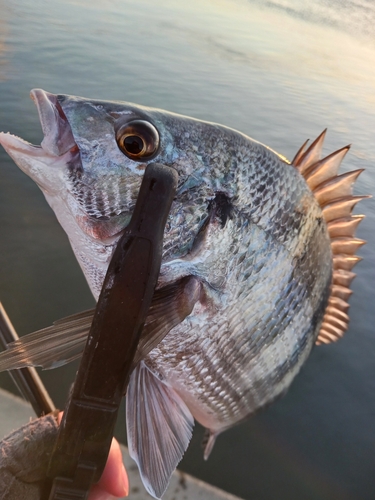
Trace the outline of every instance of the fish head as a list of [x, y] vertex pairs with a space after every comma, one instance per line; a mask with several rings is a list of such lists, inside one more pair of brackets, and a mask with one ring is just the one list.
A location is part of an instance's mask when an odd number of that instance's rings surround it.
[[124, 229], [129, 223], [135, 204], [145, 168], [150, 162], [158, 162], [175, 168], [179, 175], [179, 187], [167, 225], [166, 252], [176, 257], [186, 254], [206, 215], [208, 203], [218, 189], [220, 169], [213, 175], [210, 151], [220, 154], [216, 145], [212, 145], [218, 125], [202, 122], [163, 111], [122, 102], [98, 101], [67, 95], [55, 95], [39, 89], [33, 89], [30, 94], [37, 107], [44, 136], [40, 146], [35, 146], [13, 135], [0, 133], [0, 142], [18, 166], [38, 184], [67, 234], [95, 297], [99, 293], [106, 269], [114, 248]]

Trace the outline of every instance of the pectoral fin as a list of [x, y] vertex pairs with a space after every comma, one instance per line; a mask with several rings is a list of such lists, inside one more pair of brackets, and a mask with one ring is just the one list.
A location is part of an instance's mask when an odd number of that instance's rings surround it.
[[138, 465], [141, 477], [147, 491], [155, 498], [159, 499], [164, 494], [172, 474], [183, 455], [191, 439], [194, 420], [189, 410], [178, 394], [172, 388], [161, 381], [149, 370], [142, 360], [134, 370], [131, 377], [126, 397], [126, 413], [129, 453]]
[[61, 366], [81, 357], [86, 341], [93, 317], [93, 310], [89, 310], [57, 321], [51, 326], [24, 336], [18, 340], [9, 344], [8, 349], [0, 354], [0, 371], [15, 369], [30, 366], [41, 366], [45, 369], [50, 369]]
[[191, 276], [187, 276], [156, 291], [153, 298], [135, 357], [134, 364], [145, 357], [167, 334], [173, 328], [183, 321], [192, 311], [200, 296], [201, 288], [201, 284], [197, 278]]
[[[92, 309], [57, 321], [51, 326], [24, 336], [18, 340], [9, 344], [8, 349], [0, 354], [0, 371], [22, 368], [28, 366], [41, 366], [45, 369], [52, 369], [61, 366], [81, 357], [93, 318], [94, 310]], [[142, 334], [135, 360], [135, 364], [149, 353], [165, 336], [170, 330], [185, 319], [191, 312], [200, 294], [200, 283], [196, 278], [189, 276], [183, 278], [156, 291], [154, 295], [147, 319]]]

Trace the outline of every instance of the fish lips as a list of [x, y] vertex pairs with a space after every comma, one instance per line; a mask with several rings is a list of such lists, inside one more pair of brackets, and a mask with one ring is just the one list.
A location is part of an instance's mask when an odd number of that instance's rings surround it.
[[44, 134], [44, 138], [41, 143], [41, 147], [48, 153], [55, 156], [61, 156], [76, 146], [76, 144], [68, 121], [59, 103], [56, 95], [47, 92], [41, 89], [34, 89], [29, 93], [37, 107], [42, 128]]
[[57, 96], [44, 91], [40, 89], [33, 89], [30, 94], [37, 107], [38, 112], [44, 136], [40, 146], [36, 146], [18, 137], [8, 133], [0, 133], [0, 143], [18, 166], [40, 186], [43, 191], [52, 192], [60, 189], [60, 184], [55, 174], [59, 172], [79, 154], [78, 148], [75, 141], [69, 124], [57, 100]]

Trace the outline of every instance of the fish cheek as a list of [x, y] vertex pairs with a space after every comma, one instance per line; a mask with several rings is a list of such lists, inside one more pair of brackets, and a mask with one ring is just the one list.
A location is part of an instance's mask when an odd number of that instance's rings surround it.
[[83, 231], [85, 233], [96, 240], [103, 241], [114, 236], [119, 233], [127, 226], [130, 221], [131, 215], [121, 215], [117, 217], [107, 218], [103, 217], [102, 220], [92, 218], [88, 216], [81, 216], [77, 217], [77, 221], [80, 227]]

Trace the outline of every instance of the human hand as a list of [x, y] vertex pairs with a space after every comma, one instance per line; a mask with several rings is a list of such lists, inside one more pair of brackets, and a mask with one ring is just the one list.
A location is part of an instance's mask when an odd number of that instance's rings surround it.
[[[44, 417], [30, 421], [29, 423], [13, 432], [0, 442], [0, 500], [18, 500], [23, 497], [32, 500], [40, 500], [46, 476], [49, 461], [58, 432], [58, 425], [61, 421], [62, 413], [55, 412]], [[113, 439], [106, 466], [98, 484], [93, 487], [87, 500], [108, 500], [125, 496], [128, 492], [128, 479], [122, 461], [122, 455], [118, 442]]]
[[103, 473], [98, 484], [95, 485], [90, 492], [88, 500], [109, 500], [113, 498], [124, 497], [128, 496], [129, 486], [128, 477], [126, 473], [124, 465], [122, 462], [122, 456], [120, 446], [117, 441], [113, 437], [111, 448], [109, 452], [108, 459]]
[[[129, 487], [127, 474], [122, 459], [122, 455], [119, 443], [115, 438], [113, 438], [106, 465], [98, 484], [93, 486], [88, 497], [88, 500], [110, 500], [114, 497], [117, 498], [127, 496]], [[60, 412], [57, 420], [59, 425], [61, 423], [63, 412]]]
[[110, 500], [114, 497], [117, 498], [127, 496], [129, 488], [128, 483], [128, 479], [126, 471], [122, 461], [122, 455], [119, 443], [113, 438], [109, 454], [105, 468], [98, 484], [93, 486], [89, 495], [88, 500]]

